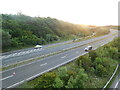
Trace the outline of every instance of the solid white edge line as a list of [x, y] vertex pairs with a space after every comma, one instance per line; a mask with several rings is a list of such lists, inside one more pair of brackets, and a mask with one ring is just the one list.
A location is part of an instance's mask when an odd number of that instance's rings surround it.
[[18, 83], [12, 85], [6, 88], [11, 88], [24, 82], [26, 80], [23, 80]]
[[115, 90], [117, 88], [119, 81], [118, 81], [115, 86], [114, 89]]
[[120, 65], [117, 65], [115, 70], [113, 74], [106, 84], [103, 88], [103, 90], [105, 89], [110, 82], [112, 78], [113, 78], [115, 74], [118, 69], [118, 66]]

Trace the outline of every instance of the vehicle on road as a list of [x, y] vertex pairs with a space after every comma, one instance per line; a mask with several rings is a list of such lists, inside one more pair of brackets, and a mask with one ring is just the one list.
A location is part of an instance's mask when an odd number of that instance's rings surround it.
[[40, 45], [36, 45], [34, 48], [36, 49], [44, 47]]
[[83, 50], [87, 51], [92, 50], [92, 46], [88, 46]]

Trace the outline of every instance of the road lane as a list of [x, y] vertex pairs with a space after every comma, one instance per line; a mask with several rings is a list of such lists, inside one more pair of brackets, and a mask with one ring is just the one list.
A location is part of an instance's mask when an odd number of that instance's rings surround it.
[[[24, 66], [16, 68], [9, 70], [5, 71], [2, 73], [3, 77], [4, 78], [8, 76], [12, 75], [13, 72], [16, 72], [16, 76], [15, 74], [13, 77], [3, 80], [3, 88], [15, 86], [14, 85], [21, 83], [19, 82], [23, 82], [34, 76], [41, 74], [44, 72], [46, 72], [55, 68], [56, 68], [56, 67], [69, 62], [73, 60], [79, 56], [85, 54], [83, 53], [87, 53], [84, 50], [84, 48], [88, 45], [84, 46], [70, 50], [56, 55], [50, 56], [38, 61], [33, 62], [30, 64], [22, 65]], [[102, 40], [91, 44], [89, 44], [93, 46], [93, 49], [98, 47], [98, 45], [107, 43], [115, 37], [111, 37], [109, 38], [108, 38], [104, 40]], [[41, 64], [44, 64], [47, 63], [47, 65], [42, 65], [44, 66], [40, 67]], [[68, 55], [64, 58], [60, 58], [62, 57], [66, 56], [64, 55]], [[73, 53], [75, 52], [80, 52], [78, 53]], [[103, 43], [100, 43], [101, 42]]]
[[21, 52], [17, 54], [16, 53], [11, 55], [3, 56], [2, 63], [3, 66], [5, 66], [17, 63], [18, 62], [26, 60], [40, 56], [49, 54], [55, 52], [62, 51], [60, 50], [65, 50], [67, 48], [78, 46], [83, 45], [87, 43], [93, 42], [93, 41], [101, 39], [107, 37], [111, 35], [115, 32], [117, 32], [112, 30], [111, 33], [110, 33], [107, 35], [103, 36], [90, 39], [79, 42], [71, 43], [72, 44], [63, 45], [56, 47], [49, 48], [45, 49], [46, 48], [40, 49], [35, 49], [31, 50], [30, 48], [30, 51], [27, 51]]

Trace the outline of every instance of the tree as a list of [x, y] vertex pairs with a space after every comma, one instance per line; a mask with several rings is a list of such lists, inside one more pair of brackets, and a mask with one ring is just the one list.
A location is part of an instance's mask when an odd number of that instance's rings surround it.
[[86, 56], [80, 57], [81, 61], [81, 64], [83, 68], [87, 71], [89, 71], [90, 68], [92, 64], [90, 57], [88, 55], [84, 55]]
[[64, 84], [62, 80], [58, 77], [56, 77], [53, 85], [54, 88], [62, 88]]
[[54, 81], [56, 77], [56, 73], [52, 72], [48, 72], [50, 73], [47, 73], [41, 76], [36, 83], [35, 88], [52, 88], [53, 86]]
[[94, 51], [96, 50], [93, 50], [89, 51], [89, 57], [91, 58], [92, 62], [94, 62], [97, 56], [96, 52]]
[[84, 71], [84, 69], [80, 69], [77, 75], [76, 76], [75, 80], [74, 83], [75, 81], [74, 88], [84, 88], [84, 85], [88, 78], [88, 76]]
[[69, 75], [67, 73], [68, 71], [66, 67], [62, 67], [58, 69], [58, 75], [61, 77], [65, 77]]
[[1, 41], [2, 39], [2, 47], [3, 49], [8, 48], [11, 44], [11, 34], [10, 36], [9, 32], [3, 31], [5, 30], [0, 29], [0, 33], [2, 33], [0, 35], [3, 35], [1, 36], [0, 37], [2, 37]]
[[16, 38], [12, 38], [11, 41], [11, 46], [14, 47], [20, 47], [24, 44], [18, 39], [20, 38], [14, 37]]
[[100, 64], [98, 64], [96, 68], [96, 74], [101, 77], [106, 76], [107, 72], [106, 68], [104, 66]]
[[74, 76], [71, 76], [68, 81], [66, 86], [64, 87], [69, 88], [74, 88], [75, 82], [74, 78], [72, 77]]
[[63, 67], [59, 68], [57, 73], [58, 75], [61, 79], [62, 80], [64, 80], [64, 84], [66, 84], [69, 77], [67, 68], [66, 67]]

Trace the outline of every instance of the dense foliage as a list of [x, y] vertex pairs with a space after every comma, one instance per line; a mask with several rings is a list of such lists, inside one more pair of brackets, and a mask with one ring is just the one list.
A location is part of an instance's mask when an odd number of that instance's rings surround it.
[[51, 42], [56, 41], [67, 39], [73, 39], [77, 37], [82, 37], [90, 35], [94, 32], [97, 32], [103, 34], [103, 30], [105, 35], [105, 33], [106, 33], [104, 29], [105, 28], [101, 29], [100, 27], [93, 27], [85, 25], [79, 25], [66, 22], [52, 18], [48, 17], [47, 18], [41, 17], [32, 17], [24, 15], [20, 13], [18, 15], [14, 15], [2, 14], [2, 29], [0, 29], [0, 33], [1, 32], [3, 33], [2, 38], [3, 43], [2, 47], [4, 51], [4, 49], [15, 48], [19, 48], [27, 46], [32, 46], [36, 44], [46, 44]]
[[[2, 17], [2, 30], [0, 30], [2, 33], [3, 31], [3, 49], [8, 47], [9, 46], [14, 47], [18, 47], [27, 45], [44, 44], [48, 43], [48, 42], [60, 40], [62, 38], [64, 38], [76, 35], [79, 33], [82, 35], [84, 35], [84, 33], [82, 33], [81, 29], [77, 27], [77, 25], [72, 24], [48, 17], [47, 18], [33, 17], [26, 16], [22, 14], [16, 15], [9, 15], [3, 14]], [[88, 34], [90, 34], [89, 31]]]
[[[46, 73], [34, 80], [29, 82], [27, 86], [33, 88], [102, 88], [106, 83], [111, 76], [115, 69], [117, 64], [120, 63], [119, 60], [120, 58], [118, 57], [120, 54], [120, 52], [118, 52], [118, 40], [120, 40], [120, 38], [116, 38], [115, 40], [104, 46], [99, 48], [98, 49], [94, 51], [95, 50], [90, 51], [89, 53], [85, 55], [80, 57], [74, 61], [66, 65], [61, 67], [56, 70]], [[24, 85], [23, 86], [25, 89]], [[36, 83], [33, 83], [34, 82]]]

